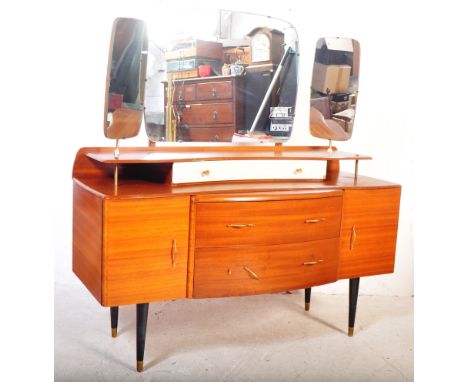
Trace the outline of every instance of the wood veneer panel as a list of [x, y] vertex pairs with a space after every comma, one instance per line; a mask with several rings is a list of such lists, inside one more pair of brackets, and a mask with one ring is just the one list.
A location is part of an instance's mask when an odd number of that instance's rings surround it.
[[[195, 256], [195, 268], [193, 297], [198, 298], [235, 296], [267, 293], [304, 288], [336, 281], [337, 276], [339, 238], [311, 242], [264, 246], [246, 246], [196, 249]], [[309, 262], [319, 262], [314, 265], [304, 265]]]
[[335, 181], [258, 181], [216, 182], [201, 184], [195, 184], [175, 186], [139, 179], [125, 179], [119, 178], [118, 195], [114, 194], [114, 182], [112, 177], [90, 178], [80, 178], [78, 182], [95, 194], [106, 198], [117, 199], [150, 198], [183, 195], [191, 195], [223, 193], [264, 192], [289, 191], [333, 190], [350, 189], [373, 189], [395, 187], [400, 187], [389, 182], [362, 176], [358, 177], [357, 182], [354, 182], [354, 176], [343, 174]]
[[[113, 306], [181, 298], [186, 298], [188, 239], [190, 197], [174, 197], [172, 198], [124, 200], [106, 200], [104, 207], [104, 240], [103, 277], [103, 306]], [[173, 243], [175, 239], [177, 250], [175, 265], [173, 265]]]
[[[294, 200], [286, 200], [239, 202], [219, 202], [197, 203], [195, 247], [221, 247], [233, 245], [269, 245], [325, 239], [339, 236], [340, 229], [342, 200], [341, 196], [329, 197], [324, 193], [322, 198], [317, 198], [317, 194], [313, 195], [314, 198], [309, 199], [304, 195], [304, 199]], [[240, 229], [237, 225], [248, 225]], [[311, 220], [319, 220], [316, 222], [307, 222]]]
[[394, 271], [395, 254], [398, 224], [400, 195], [401, 187], [396, 188], [360, 190], [345, 190], [343, 200], [343, 211], [340, 246], [340, 260], [338, 274], [338, 278], [354, 278], [364, 276], [390, 273]]
[[[361, 155], [337, 151], [327, 152], [329, 151], [305, 147], [297, 147], [293, 148], [280, 146], [277, 150], [275, 147], [266, 147], [260, 148], [249, 146], [235, 147], [217, 147], [213, 146], [199, 147], [194, 146], [180, 147], [180, 149], [173, 149], [155, 146], [146, 148], [143, 150], [136, 148], [120, 148], [120, 155], [118, 159], [114, 158], [113, 149], [109, 148], [89, 148], [85, 155], [99, 162], [115, 164], [116, 163], [167, 163], [206, 160], [269, 159], [273, 160], [290, 159], [319, 160], [368, 160], [372, 158], [365, 155]], [[221, 115], [217, 123], [221, 123]], [[213, 105], [225, 105], [223, 104], [210, 104]], [[214, 123], [210, 120], [209, 125]]]
[[102, 251], [102, 199], [85, 189], [74, 181], [73, 190], [73, 254], [72, 267], [73, 271], [98, 301], [101, 302], [101, 283], [102, 259], [101, 255]]

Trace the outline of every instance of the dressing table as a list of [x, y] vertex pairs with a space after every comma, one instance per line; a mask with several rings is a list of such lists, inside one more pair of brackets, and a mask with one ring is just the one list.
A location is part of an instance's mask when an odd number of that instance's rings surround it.
[[[147, 147], [89, 147], [78, 150], [73, 169], [73, 271], [101, 305], [110, 308], [112, 337], [117, 335], [119, 305], [135, 304], [137, 312], [137, 370], [142, 372], [149, 303], [164, 300], [243, 296], [300, 289], [305, 291], [305, 311], [310, 309], [311, 287], [350, 279], [348, 333], [353, 336], [360, 277], [390, 273], [394, 270], [401, 187], [396, 184], [360, 175], [358, 171], [358, 162], [372, 159], [367, 156], [341, 152], [330, 146], [288, 146], [278, 143], [264, 145], [225, 144], [219, 145], [156, 145]], [[127, 134], [132, 123], [138, 124], [142, 116], [133, 117], [134, 108], [123, 120], [113, 116], [104, 124], [115, 136], [120, 124], [124, 123]], [[355, 161], [355, 173], [346, 173], [339, 170], [341, 161]], [[120, 107], [106, 104], [106, 116]], [[319, 120], [322, 135], [328, 124]], [[138, 102], [142, 102], [143, 91], [140, 87]]]

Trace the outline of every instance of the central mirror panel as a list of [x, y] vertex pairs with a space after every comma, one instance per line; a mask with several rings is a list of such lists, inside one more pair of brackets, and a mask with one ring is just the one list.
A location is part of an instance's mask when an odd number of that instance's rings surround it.
[[196, 10], [178, 14], [176, 19], [170, 17], [146, 19], [148, 30], [148, 59], [145, 94], [145, 122], [147, 135], [151, 141], [213, 142], [285, 141], [290, 137], [293, 126], [297, 88], [298, 40], [296, 31], [292, 25], [282, 20], [269, 17], [239, 12], [220, 10]]

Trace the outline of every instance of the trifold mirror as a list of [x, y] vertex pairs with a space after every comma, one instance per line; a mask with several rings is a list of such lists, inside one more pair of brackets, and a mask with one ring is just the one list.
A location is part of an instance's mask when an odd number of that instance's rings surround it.
[[321, 38], [317, 41], [311, 86], [310, 109], [310, 131], [313, 136], [331, 140], [344, 141], [350, 139], [352, 135], [355, 116], [358, 91], [360, 52], [360, 45], [356, 40], [345, 38]]
[[297, 87], [298, 40], [294, 27], [285, 21], [269, 17], [224, 10], [194, 10], [189, 12], [179, 13], [176, 18], [162, 16], [149, 18], [145, 21], [121, 18], [114, 22], [111, 44], [106, 99], [105, 135], [110, 138], [127, 138], [137, 134], [144, 114], [147, 135], [151, 141], [214, 142], [285, 141], [290, 137], [293, 126]]

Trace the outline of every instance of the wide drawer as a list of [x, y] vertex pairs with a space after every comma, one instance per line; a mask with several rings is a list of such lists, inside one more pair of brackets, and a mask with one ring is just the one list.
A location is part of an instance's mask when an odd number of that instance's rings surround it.
[[336, 281], [337, 273], [339, 238], [301, 243], [266, 246], [254, 246], [196, 249], [195, 254], [194, 281], [193, 297], [199, 298], [210, 297], [221, 297], [267, 293], [304, 288]]
[[184, 136], [186, 137], [185, 141], [204, 142], [231, 142], [235, 130], [234, 126], [227, 126], [219, 127], [216, 125], [213, 127], [191, 127], [184, 132]]
[[305, 194], [303, 199], [260, 201], [253, 201], [196, 203], [195, 243], [196, 247], [221, 247], [233, 245], [267, 245], [300, 242], [338, 237], [340, 231], [342, 200], [342, 196], [328, 196], [325, 191], [323, 194], [315, 194], [309, 199]]
[[202, 101], [208, 100], [227, 99], [232, 99], [232, 81], [222, 81], [220, 82], [211, 82], [201, 83], [197, 84], [197, 100]]
[[182, 124], [195, 125], [224, 124], [230, 124], [233, 122], [232, 103], [212, 103], [208, 104], [190, 104], [183, 110], [181, 122]]

